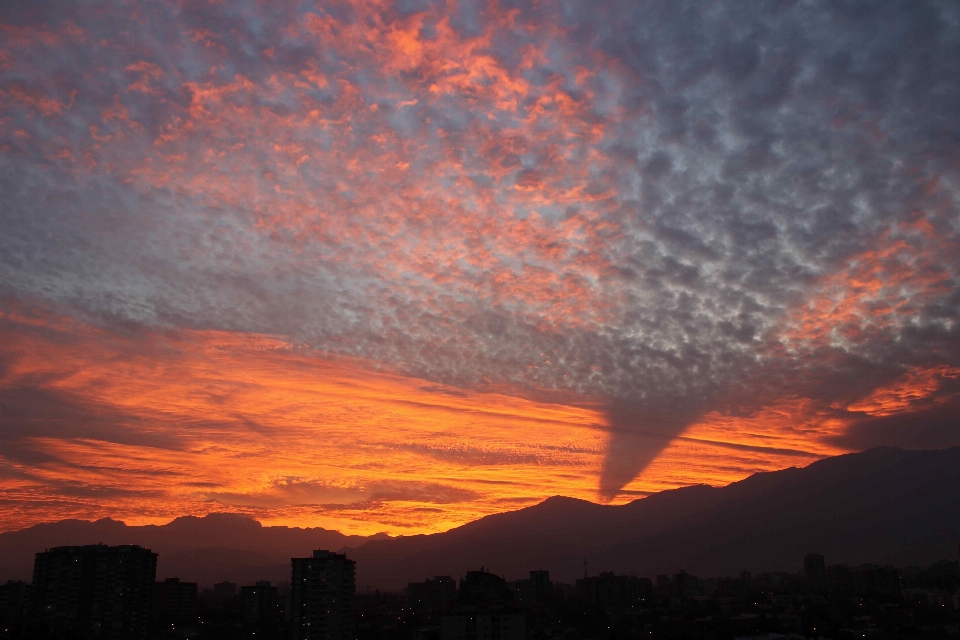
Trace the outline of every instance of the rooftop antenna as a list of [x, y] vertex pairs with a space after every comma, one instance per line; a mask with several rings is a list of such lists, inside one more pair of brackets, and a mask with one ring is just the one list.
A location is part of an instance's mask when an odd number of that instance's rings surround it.
[[584, 578], [586, 578], [588, 577], [587, 570], [587, 561], [585, 558], [583, 562], [584, 568]]

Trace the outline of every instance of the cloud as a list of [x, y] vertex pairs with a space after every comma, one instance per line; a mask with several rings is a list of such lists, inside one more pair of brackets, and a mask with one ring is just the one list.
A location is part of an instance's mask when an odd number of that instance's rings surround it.
[[325, 510], [358, 509], [373, 503], [394, 502], [398, 501], [439, 504], [448, 504], [472, 501], [483, 497], [479, 493], [454, 486], [432, 483], [401, 481], [372, 481], [365, 485], [342, 486], [321, 481], [298, 478], [283, 478], [273, 481], [266, 491], [255, 494], [242, 494], [215, 492], [208, 494], [208, 498], [232, 505], [259, 507], [314, 506]]
[[838, 436], [835, 441], [838, 445], [852, 449], [864, 449], [876, 446], [893, 446], [906, 448], [931, 449], [956, 446], [960, 425], [957, 418], [960, 403], [955, 396], [947, 401], [910, 414], [894, 414], [871, 418], [864, 418], [853, 423], [846, 432]]
[[[524, 398], [575, 397], [605, 406], [611, 445], [598, 482], [602, 496], [614, 497], [681, 435], [714, 415], [759, 416], [794, 399], [811, 403], [810, 415], [828, 416], [916, 368], [958, 367], [958, 153], [960, 149], [960, 13], [949, 3], [779, 2], [710, 6], [697, 2], [504, 3], [485, 5], [369, 1], [305, 5], [187, 3], [9, 4], [0, 10], [0, 188], [6, 204], [0, 212], [0, 293], [32, 300], [106, 331], [201, 331], [261, 335], [470, 393], [503, 390]], [[954, 442], [945, 426], [936, 442]]]
[[270, 336], [214, 331], [111, 331], [10, 302], [12, 309], [0, 316], [2, 362], [0, 484], [11, 507], [5, 524], [12, 529], [55, 518], [117, 516], [133, 522], [155, 522], [185, 514], [203, 514], [228, 505], [272, 523], [321, 523], [349, 531], [411, 533], [441, 530], [494, 512], [505, 497], [529, 502], [554, 491], [592, 497], [591, 477], [605, 447], [601, 414], [574, 404], [547, 403], [456, 388], [376, 370], [382, 365], [318, 353]]

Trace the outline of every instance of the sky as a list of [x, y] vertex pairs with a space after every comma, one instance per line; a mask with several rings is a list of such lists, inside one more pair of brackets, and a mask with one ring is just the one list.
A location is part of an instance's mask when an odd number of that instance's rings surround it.
[[356, 534], [435, 532], [561, 494], [615, 505], [690, 483], [723, 485], [751, 475], [881, 445], [926, 449], [960, 445], [960, 5], [950, 0], [898, 2], [779, 0], [744, 2], [357, 0], [353, 1], [44, 1], [0, 3], [0, 528], [7, 531], [62, 518], [114, 518], [138, 525], [221, 511], [245, 513], [267, 524], [321, 526]]

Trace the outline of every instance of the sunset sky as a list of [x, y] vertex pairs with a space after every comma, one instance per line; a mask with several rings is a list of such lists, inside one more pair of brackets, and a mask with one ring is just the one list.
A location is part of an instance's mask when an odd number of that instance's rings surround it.
[[752, 474], [880, 445], [931, 448], [960, 445], [960, 7], [956, 2], [761, 1], [743, 2], [548, 1], [68, 1], [0, 2], [0, 531], [66, 518], [116, 518], [137, 525], [220, 511], [246, 513], [268, 524], [320, 526], [357, 534], [434, 532], [559, 494], [618, 505], [659, 490], [697, 483], [723, 485]]

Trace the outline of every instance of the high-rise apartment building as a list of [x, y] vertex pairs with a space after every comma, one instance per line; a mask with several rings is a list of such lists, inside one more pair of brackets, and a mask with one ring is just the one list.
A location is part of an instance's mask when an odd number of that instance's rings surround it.
[[0, 637], [21, 637], [22, 626], [25, 621], [23, 615], [30, 602], [31, 590], [31, 584], [21, 581], [7, 581], [4, 585], [0, 585]]
[[309, 558], [292, 558], [292, 572], [290, 606], [290, 638], [297, 640], [354, 640], [356, 636], [356, 624], [354, 608], [355, 584], [355, 563], [344, 555], [324, 550], [318, 550]]
[[534, 596], [534, 600], [535, 604], [543, 605], [551, 600], [553, 595], [553, 584], [549, 576], [549, 571], [544, 570], [529, 571], [529, 578]]
[[810, 590], [817, 593], [824, 593], [827, 589], [827, 579], [825, 561], [823, 554], [811, 553], [804, 556], [804, 572], [807, 585]]
[[515, 596], [503, 578], [481, 568], [481, 571], [467, 571], [465, 577], [461, 578], [459, 585], [458, 601], [460, 605], [476, 606], [486, 608], [501, 608], [515, 605]]
[[254, 631], [258, 629], [272, 629], [275, 625], [277, 618], [277, 611], [278, 589], [268, 581], [258, 581], [255, 585], [240, 587], [240, 610], [243, 627], [245, 631]]
[[156, 583], [154, 593], [155, 612], [159, 621], [166, 623], [182, 623], [195, 620], [197, 616], [198, 584], [193, 582], [184, 582], [174, 577]]
[[56, 547], [36, 554], [33, 579], [33, 620], [36, 635], [47, 634], [56, 638], [88, 638], [100, 640], [133, 640], [146, 638], [156, 569], [157, 554], [137, 545], [110, 546], [95, 545]]

